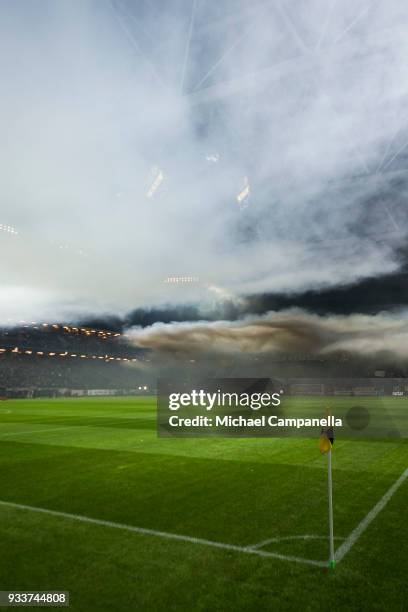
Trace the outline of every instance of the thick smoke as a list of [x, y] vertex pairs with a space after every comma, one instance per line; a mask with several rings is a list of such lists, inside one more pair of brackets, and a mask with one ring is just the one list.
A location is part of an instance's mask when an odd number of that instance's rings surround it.
[[[39, 0], [18, 0], [0, 5], [0, 58], [3, 92], [0, 102], [2, 205], [0, 224], [15, 228], [18, 234], [0, 229], [1, 318], [58, 318], [109, 312], [123, 314], [136, 307], [189, 301], [212, 302], [219, 295], [238, 296], [268, 292], [291, 293], [337, 286], [396, 271], [400, 265], [398, 249], [406, 233], [407, 222], [403, 207], [407, 188], [405, 167], [408, 38], [406, 32], [408, 5], [403, 0], [334, 2], [287, 0], [283, 2], [162, 2]], [[187, 276], [200, 279], [194, 286], [163, 283], [168, 276]], [[297, 340], [305, 343], [312, 331], [307, 325]], [[248, 193], [240, 203], [236, 196], [248, 186]], [[290, 343], [295, 332], [280, 332]]]
[[168, 353], [185, 358], [191, 356], [214, 354], [249, 354], [256, 355], [299, 354], [309, 354], [319, 356], [337, 355], [342, 352], [355, 356], [367, 357], [390, 354], [402, 360], [408, 359], [408, 313], [367, 315], [333, 316], [320, 316], [294, 310], [277, 313], [271, 313], [258, 317], [250, 317], [234, 322], [221, 321], [211, 322], [156, 324], [146, 328], [132, 328], [128, 334], [136, 345], [162, 353]]

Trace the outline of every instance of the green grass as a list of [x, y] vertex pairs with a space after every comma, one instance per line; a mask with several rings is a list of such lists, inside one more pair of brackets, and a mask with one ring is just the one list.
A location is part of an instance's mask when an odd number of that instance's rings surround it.
[[[317, 440], [295, 439], [157, 439], [154, 398], [92, 398], [63, 400], [14, 400], [0, 404], [0, 500], [39, 507], [247, 547], [267, 539], [309, 534], [323, 536], [328, 533], [326, 459], [318, 453]], [[69, 590], [71, 595], [71, 609], [89, 612], [95, 610], [317, 610], [407, 610], [408, 532], [408, 481], [404, 482], [389, 502], [333, 572], [318, 567], [139, 534], [0, 505], [0, 590]], [[335, 535], [346, 538], [408, 466], [408, 440], [336, 440], [333, 462]], [[263, 549], [320, 561], [328, 560], [327, 540], [282, 539]], [[403, 422], [408, 412], [407, 400], [380, 400], [396, 423]], [[317, 400], [292, 400], [305, 409]]]

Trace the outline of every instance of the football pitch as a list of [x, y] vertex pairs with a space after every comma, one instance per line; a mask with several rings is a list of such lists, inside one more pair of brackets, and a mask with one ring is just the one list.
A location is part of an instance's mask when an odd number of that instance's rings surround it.
[[[0, 590], [69, 590], [72, 611], [109, 610], [326, 610], [406, 610], [408, 598], [408, 439], [336, 441], [333, 452], [334, 527], [337, 564], [335, 571], [328, 569], [327, 459], [318, 452], [318, 439], [225, 439], [221, 438], [159, 439], [156, 434], [156, 400], [152, 397], [12, 400], [0, 404]], [[408, 417], [408, 400], [392, 398], [358, 398], [359, 404], [381, 401], [397, 421]], [[293, 398], [304, 409], [326, 401], [320, 398]], [[338, 398], [337, 402], [357, 403], [355, 398]]]

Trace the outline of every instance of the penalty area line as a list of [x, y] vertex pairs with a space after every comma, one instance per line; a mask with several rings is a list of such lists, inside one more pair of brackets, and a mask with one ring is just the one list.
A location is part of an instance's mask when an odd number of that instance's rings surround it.
[[376, 505], [371, 510], [359, 524], [351, 533], [337, 550], [335, 553], [335, 559], [337, 562], [341, 561], [371, 523], [383, 509], [395, 493], [401, 486], [408, 477], [408, 467], [388, 490]]
[[273, 558], [285, 561], [295, 562], [320, 567], [326, 567], [328, 563], [309, 559], [261, 550], [244, 547], [195, 537], [150, 529], [89, 517], [82, 515], [74, 514], [27, 505], [4, 501], [0, 501], [0, 507], [9, 508], [52, 516], [74, 521], [107, 527], [148, 536], [152, 536], [164, 539], [187, 542], [193, 544], [205, 546], [247, 554], [265, 558]]

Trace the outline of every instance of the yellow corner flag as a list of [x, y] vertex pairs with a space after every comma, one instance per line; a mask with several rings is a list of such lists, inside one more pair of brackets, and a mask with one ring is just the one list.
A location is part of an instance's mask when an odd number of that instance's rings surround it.
[[[319, 449], [322, 454], [326, 454], [332, 449], [334, 441], [334, 435], [333, 426], [329, 423], [327, 427], [322, 428], [321, 433], [319, 440]], [[325, 415], [327, 420], [330, 421], [331, 411], [330, 407], [327, 407]]]
[[319, 449], [322, 454], [328, 453], [331, 449], [332, 445], [329, 439], [326, 434], [322, 434], [320, 437], [319, 442]]

